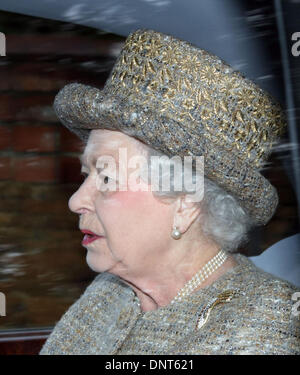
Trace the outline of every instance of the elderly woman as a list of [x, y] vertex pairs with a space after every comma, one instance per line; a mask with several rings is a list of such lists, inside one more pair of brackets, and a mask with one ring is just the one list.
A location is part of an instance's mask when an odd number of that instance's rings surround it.
[[[239, 246], [246, 240], [249, 229], [256, 225], [265, 225], [273, 215], [278, 202], [276, 190], [259, 172], [284, 129], [285, 123], [281, 110], [269, 95], [218, 58], [184, 41], [150, 30], [138, 30], [129, 36], [103, 90], [79, 84], [71, 84], [62, 89], [55, 99], [55, 110], [62, 123], [86, 142], [82, 157], [82, 173], [87, 177], [69, 202], [70, 209], [79, 216], [79, 228], [84, 234], [82, 245], [87, 249], [87, 263], [98, 275], [80, 298], [69, 309], [55, 327], [40, 353], [45, 354], [299, 354], [299, 321], [292, 311], [292, 295], [297, 288], [255, 267], [246, 257], [238, 253]], [[169, 178], [170, 188], [161, 186]], [[155, 187], [153, 176], [159, 177]], [[204, 171], [200, 165], [204, 156]], [[191, 163], [183, 163], [186, 156]], [[180, 190], [176, 188], [183, 179]]]

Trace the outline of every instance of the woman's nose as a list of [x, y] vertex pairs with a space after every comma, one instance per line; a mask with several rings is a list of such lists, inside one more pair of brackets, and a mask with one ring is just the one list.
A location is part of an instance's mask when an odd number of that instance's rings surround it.
[[70, 198], [68, 204], [70, 210], [75, 213], [80, 214], [81, 214], [88, 211], [92, 211], [93, 209], [93, 192], [92, 192], [87, 180], [82, 183], [82, 184], [79, 188]]

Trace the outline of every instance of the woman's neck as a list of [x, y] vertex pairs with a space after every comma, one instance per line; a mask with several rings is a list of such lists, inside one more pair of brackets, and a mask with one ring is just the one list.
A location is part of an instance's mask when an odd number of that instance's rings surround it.
[[[214, 255], [210, 256], [212, 257], [207, 258], [197, 267], [191, 267], [190, 271], [185, 270], [181, 273], [171, 273], [166, 271], [164, 275], [160, 275], [160, 277], [148, 279], [143, 278], [134, 280], [127, 280], [123, 279], [125, 283], [126, 283], [132, 287], [140, 301], [141, 310], [145, 312], [158, 309], [171, 303], [171, 302], [184, 285], [208, 262]], [[228, 256], [224, 263], [212, 274], [193, 291], [193, 293], [198, 290], [206, 287], [212, 284], [229, 270], [238, 264], [232, 256]]]

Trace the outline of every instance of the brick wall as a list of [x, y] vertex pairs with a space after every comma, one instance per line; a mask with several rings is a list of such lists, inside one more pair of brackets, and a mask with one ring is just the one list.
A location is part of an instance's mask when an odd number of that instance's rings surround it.
[[85, 257], [86, 251], [81, 245], [82, 236], [78, 229], [78, 217], [68, 210], [68, 199], [78, 187], [81, 181], [78, 157], [83, 145], [76, 137], [58, 122], [52, 107], [55, 95], [66, 83], [79, 82], [102, 87], [113, 64], [116, 52], [124, 39], [104, 34], [99, 36], [96, 32], [90, 31], [86, 35], [85, 28], [72, 25], [66, 33], [61, 30], [65, 24], [47, 20], [48, 31], [42, 33], [31, 24], [37, 21], [42, 25], [39, 19], [0, 12], [0, 20], [12, 18], [16, 24], [13, 30], [1, 29], [6, 34], [7, 56], [0, 58], [0, 290], [6, 294], [7, 306], [6, 317], [0, 317], [0, 329], [7, 328], [42, 327], [54, 325], [71, 303], [77, 299], [95, 275], [86, 264]]
[[[6, 27], [0, 31], [5, 32], [7, 39], [7, 56], [0, 58], [0, 241], [0, 289], [7, 295], [7, 316], [0, 318], [0, 328], [52, 326], [72, 302], [76, 300], [95, 275], [86, 265], [85, 250], [80, 244], [82, 236], [78, 230], [78, 217], [68, 211], [68, 199], [77, 188], [80, 182], [78, 155], [82, 147], [80, 141], [60, 124], [54, 114], [52, 105], [56, 92], [66, 84], [75, 81], [102, 87], [113, 64], [117, 52], [124, 39], [92, 31], [82, 27], [0, 12], [0, 19]], [[273, 166], [265, 173], [279, 190], [280, 206], [274, 218], [266, 227], [257, 229], [253, 234], [251, 244], [241, 251], [248, 254], [250, 247], [254, 253], [259, 253], [269, 246], [283, 238], [293, 234], [297, 231], [297, 220], [296, 201], [288, 178], [278, 157], [273, 157]]]

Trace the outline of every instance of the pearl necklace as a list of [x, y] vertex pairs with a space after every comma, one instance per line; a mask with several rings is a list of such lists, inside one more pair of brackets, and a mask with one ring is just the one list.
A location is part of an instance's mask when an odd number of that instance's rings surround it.
[[188, 281], [171, 302], [172, 304], [176, 301], [181, 301], [185, 297], [190, 294], [203, 282], [223, 264], [229, 255], [222, 249], [216, 254], [216, 255], [197, 272], [193, 277], [193, 278]]

